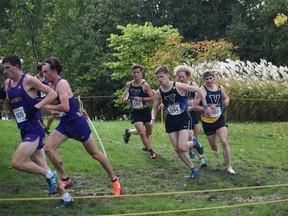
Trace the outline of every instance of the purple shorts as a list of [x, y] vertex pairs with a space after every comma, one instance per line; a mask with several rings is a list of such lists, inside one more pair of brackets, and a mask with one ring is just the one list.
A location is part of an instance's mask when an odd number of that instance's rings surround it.
[[88, 123], [84, 115], [83, 114], [80, 118], [67, 122], [60, 121], [59, 125], [56, 128], [57, 131], [66, 136], [73, 139], [78, 141], [83, 142], [87, 141], [91, 133]]
[[21, 134], [22, 142], [33, 142], [39, 138], [39, 141], [37, 149], [42, 149], [44, 145], [43, 140], [44, 136], [45, 138], [45, 134], [44, 130], [40, 131], [29, 131], [21, 130], [20, 133]]

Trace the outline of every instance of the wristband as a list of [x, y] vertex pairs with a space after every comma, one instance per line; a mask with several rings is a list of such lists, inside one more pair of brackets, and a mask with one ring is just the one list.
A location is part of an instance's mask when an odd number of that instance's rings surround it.
[[208, 108], [209, 107], [208, 104], [204, 104], [206, 105], [203, 105], [204, 109]]

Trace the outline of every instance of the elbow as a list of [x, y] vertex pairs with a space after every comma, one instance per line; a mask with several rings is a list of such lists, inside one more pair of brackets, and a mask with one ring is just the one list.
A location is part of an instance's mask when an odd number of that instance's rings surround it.
[[63, 112], [69, 112], [69, 107], [65, 107], [64, 109], [63, 107]]

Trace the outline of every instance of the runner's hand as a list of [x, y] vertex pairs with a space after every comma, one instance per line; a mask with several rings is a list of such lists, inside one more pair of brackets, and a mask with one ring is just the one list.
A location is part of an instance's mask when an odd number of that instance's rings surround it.
[[31, 109], [25, 112], [26, 114], [26, 119], [30, 120], [34, 119], [38, 110], [34, 105]]

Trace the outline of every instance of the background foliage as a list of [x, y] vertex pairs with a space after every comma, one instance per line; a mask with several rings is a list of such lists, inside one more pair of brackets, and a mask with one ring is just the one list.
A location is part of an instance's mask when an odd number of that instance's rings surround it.
[[[24, 71], [34, 74], [37, 63], [52, 55], [58, 57], [64, 65], [62, 76], [69, 81], [76, 95], [81, 95], [92, 115], [105, 119], [116, 119], [127, 112], [122, 105], [116, 108], [114, 101], [123, 89], [126, 82], [130, 79], [129, 75], [131, 64], [135, 62], [142, 63], [146, 70], [147, 79], [151, 81], [151, 85], [155, 88], [156, 84], [153, 78], [153, 68], [160, 64], [168, 64], [169, 68], [173, 68], [176, 64], [187, 62], [191, 64], [214, 59], [223, 60], [228, 57], [233, 59], [248, 60], [255, 62], [265, 59], [278, 66], [287, 65], [288, 57], [287, 48], [288, 27], [287, 23], [277, 27], [273, 21], [279, 12], [288, 15], [288, 0], [277, 1], [263, 0], [248, 1], [236, 0], [217, 1], [205, 0], [182, 0], [178, 1], [170, 0], [140, 0], [136, 1], [128, 0], [53, 0], [49, 1], [39, 0], [0, 0], [1, 7], [0, 34], [0, 57], [16, 52], [24, 61], [23, 67]], [[204, 43], [208, 48], [203, 52], [199, 49]], [[107, 96], [102, 98], [97, 98], [93, 96]], [[1, 74], [1, 82], [5, 79]]]

